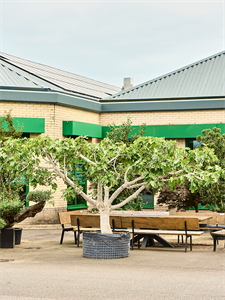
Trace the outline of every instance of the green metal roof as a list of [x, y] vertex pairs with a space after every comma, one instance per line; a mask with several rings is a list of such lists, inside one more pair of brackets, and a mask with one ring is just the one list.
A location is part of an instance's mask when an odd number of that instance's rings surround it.
[[33, 62], [0, 52], [0, 86], [29, 87], [38, 87], [49, 88], [55, 90], [63, 91], [72, 93], [77, 96], [83, 96], [90, 97], [94, 100], [98, 100], [102, 98], [110, 96], [120, 91], [121, 88], [81, 76], [68, 72], [64, 71], [45, 65]]
[[102, 101], [116, 101], [154, 99], [175, 99], [195, 97], [210, 97], [225, 96], [225, 51], [221, 52], [179, 69], [141, 84], [124, 91], [118, 93], [112, 96], [103, 99]]

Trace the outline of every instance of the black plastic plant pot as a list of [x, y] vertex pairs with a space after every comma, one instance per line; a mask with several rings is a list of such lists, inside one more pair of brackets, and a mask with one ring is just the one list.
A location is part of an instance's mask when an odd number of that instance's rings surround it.
[[14, 228], [3, 228], [5, 229], [1, 229], [0, 240], [0, 248], [14, 248], [15, 244], [15, 233]]
[[20, 245], [21, 243], [22, 231], [23, 229], [22, 228], [14, 227], [15, 235], [15, 245]]
[[122, 232], [118, 233], [118, 232], [111, 234], [103, 234], [96, 232], [91, 232], [85, 231], [87, 232], [83, 232], [83, 256], [87, 258], [100, 259], [114, 259], [128, 257], [130, 252], [130, 236], [129, 232]]

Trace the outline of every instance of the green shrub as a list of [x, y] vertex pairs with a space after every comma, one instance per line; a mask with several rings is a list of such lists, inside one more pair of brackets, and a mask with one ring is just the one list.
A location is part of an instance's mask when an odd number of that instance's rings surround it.
[[[29, 192], [26, 199], [28, 200], [26, 201], [32, 202], [30, 201], [38, 203], [43, 202], [49, 201], [49, 200], [53, 198], [52, 194], [52, 190], [44, 190], [46, 191], [40, 190], [35, 190], [37, 191], [33, 191]], [[50, 202], [53, 204], [53, 201]]]
[[24, 209], [24, 203], [20, 200], [18, 195], [11, 196], [13, 195], [6, 196], [6, 194], [2, 192], [1, 194], [0, 192], [0, 218], [1, 222], [0, 224], [0, 228], [7, 227], [11, 227], [12, 225], [10, 224], [14, 224], [14, 217]]
[[22, 211], [24, 207], [24, 205], [20, 200], [19, 198], [12, 199], [8, 199], [4, 197], [4, 198], [0, 200], [0, 217], [4, 220], [13, 219], [15, 215], [16, 215]]
[[4, 227], [6, 224], [6, 222], [2, 219], [0, 217], [0, 229], [4, 228]]

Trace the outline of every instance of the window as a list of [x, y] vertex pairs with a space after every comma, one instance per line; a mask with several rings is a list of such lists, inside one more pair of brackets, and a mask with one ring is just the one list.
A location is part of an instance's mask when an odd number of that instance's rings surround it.
[[[186, 147], [188, 147], [193, 150], [194, 149], [201, 144], [195, 140], [197, 139], [193, 138], [186, 138]], [[204, 206], [200, 203], [199, 202], [198, 209], [201, 210], [206, 210], [206, 208], [204, 208]], [[193, 210], [196, 208], [192, 207], [194, 208], [190, 208], [191, 210], [194, 209]]]
[[143, 208], [154, 208], [154, 196], [152, 192], [148, 189], [146, 189], [141, 193], [140, 194], [141, 198], [142, 197], [143, 204]]
[[[80, 195], [76, 194], [74, 198], [72, 197], [68, 197], [67, 200], [67, 210], [79, 209], [83, 209], [88, 207], [85, 199]], [[83, 190], [86, 194], [87, 188], [87, 182], [84, 176], [84, 167], [80, 164], [75, 171], [75, 173], [70, 175], [71, 177], [76, 176], [78, 179], [80, 184], [83, 188]], [[77, 138], [79, 136], [75, 135], [69, 135], [66, 137], [73, 139]]]
[[186, 147], [188, 147], [192, 150], [196, 148], [196, 147], [200, 145], [200, 143], [195, 140], [197, 139], [193, 138], [186, 138]]
[[[80, 209], [87, 208], [87, 204], [85, 199], [80, 195], [76, 194], [74, 198], [72, 197], [67, 198], [67, 209], [69, 210], [76, 209]], [[75, 171], [74, 175], [70, 175], [71, 177], [76, 176], [78, 179], [80, 184], [83, 188], [83, 191], [86, 193], [87, 188], [85, 176], [84, 178], [84, 168], [81, 163]]]

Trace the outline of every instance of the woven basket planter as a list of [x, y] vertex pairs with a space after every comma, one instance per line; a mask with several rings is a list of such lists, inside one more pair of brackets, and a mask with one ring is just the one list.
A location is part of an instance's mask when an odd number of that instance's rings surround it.
[[83, 232], [83, 256], [87, 258], [100, 259], [114, 259], [128, 257], [130, 250], [130, 236], [129, 232], [124, 232], [109, 234], [103, 234], [96, 232], [89, 232], [85, 231], [87, 232]]

